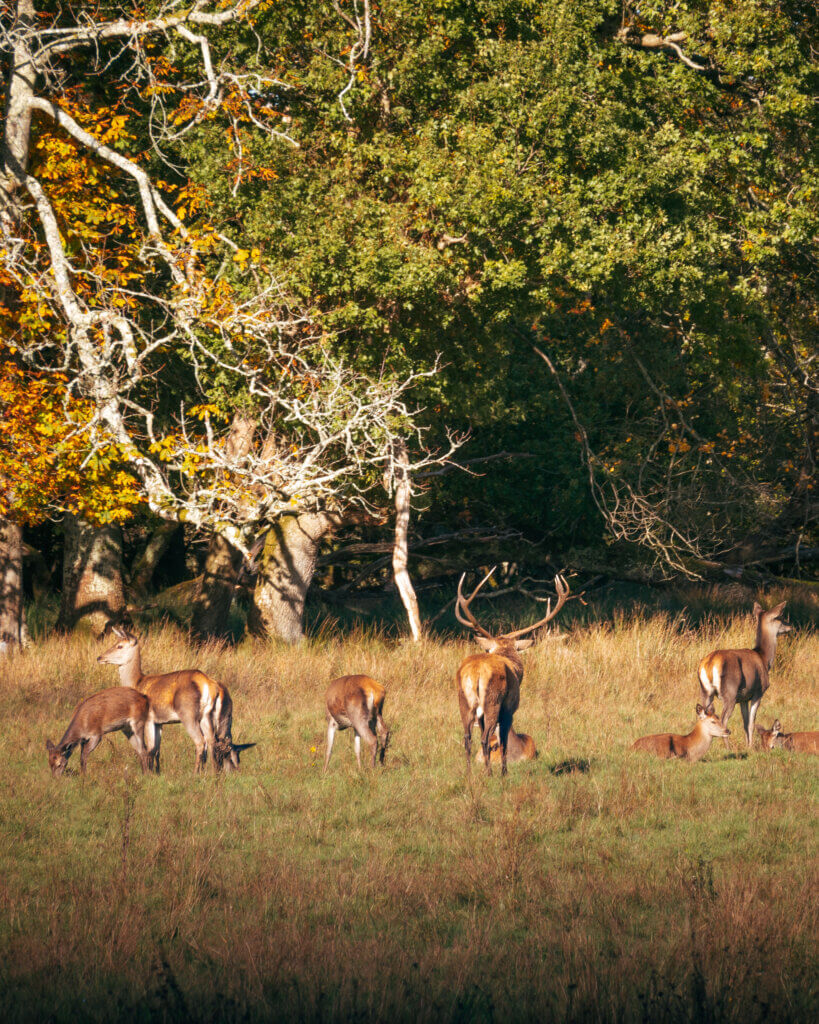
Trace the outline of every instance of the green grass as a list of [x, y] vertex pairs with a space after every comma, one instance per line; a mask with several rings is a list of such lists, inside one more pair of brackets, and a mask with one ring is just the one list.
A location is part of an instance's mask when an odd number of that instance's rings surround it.
[[[4, 783], [0, 814], [0, 977], [4, 1021], [182, 1021], [326, 1020], [809, 1021], [819, 1016], [817, 932], [817, 759], [781, 751], [744, 753], [739, 712], [734, 713], [732, 751], [717, 743], [698, 765], [656, 761], [627, 750], [638, 734], [693, 727], [697, 660], [715, 646], [748, 644], [749, 617], [706, 618], [697, 629], [679, 617], [648, 615], [580, 628], [565, 642], [545, 641], [528, 653], [517, 728], [535, 736], [541, 758], [487, 779], [480, 769], [466, 777], [453, 675], [470, 646], [461, 642], [392, 643], [371, 633], [289, 649], [251, 644], [192, 652], [175, 629], [156, 630], [146, 638], [143, 663], [149, 671], [196, 665], [228, 685], [235, 700], [234, 739], [259, 744], [245, 753], [241, 775], [193, 778], [193, 747], [179, 725], [165, 728], [162, 778], [144, 777], [125, 738], [114, 733], [90, 757], [88, 775], [50, 779], [44, 739], [58, 739], [81, 698], [118, 680], [91, 639], [50, 637], [0, 666], [1, 750]], [[385, 714], [393, 735], [384, 770], [357, 772], [349, 732], [338, 735], [328, 776], [323, 777], [323, 692], [332, 677], [352, 671], [372, 674], [388, 687]], [[787, 731], [816, 728], [819, 636], [804, 628], [782, 640], [759, 720], [766, 725], [777, 715]]]

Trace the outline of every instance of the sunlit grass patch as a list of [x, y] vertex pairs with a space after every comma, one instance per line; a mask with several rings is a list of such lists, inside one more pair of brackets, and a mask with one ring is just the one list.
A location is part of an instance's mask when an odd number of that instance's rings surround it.
[[[467, 642], [401, 644], [370, 633], [309, 643], [296, 649], [251, 643], [191, 650], [179, 630], [149, 630], [142, 661], [149, 672], [197, 665], [229, 686], [235, 702], [234, 738], [258, 744], [244, 753], [240, 775], [193, 777], [193, 746], [180, 725], [165, 728], [162, 777], [141, 777], [134, 752], [119, 733], [108, 736], [89, 760], [88, 775], [50, 779], [44, 738], [59, 738], [79, 699], [118, 680], [91, 640], [48, 637], [0, 667], [4, 784], [0, 814], [0, 976], [6, 1020], [233, 1020], [301, 1019], [488, 1020], [492, 1019], [808, 1021], [817, 1011], [817, 759], [781, 751], [745, 753], [737, 711], [729, 750], [718, 740], [700, 764], [664, 762], [630, 752], [632, 739], [652, 731], [690, 731], [698, 695], [696, 664], [717, 642], [748, 644], [748, 617], [709, 620], [702, 630], [676, 617], [624, 615], [613, 623], [581, 626], [565, 641], [546, 641], [527, 653], [517, 726], [535, 737], [541, 756], [488, 779], [478, 765], [467, 778], [453, 678]], [[322, 776], [325, 729], [323, 695], [330, 678], [350, 671], [371, 674], [388, 687], [384, 713], [393, 735], [384, 770], [358, 772], [349, 733], [339, 735], [328, 775]], [[778, 715], [790, 730], [816, 728], [819, 638], [805, 629], [783, 638], [759, 717], [764, 724]]]

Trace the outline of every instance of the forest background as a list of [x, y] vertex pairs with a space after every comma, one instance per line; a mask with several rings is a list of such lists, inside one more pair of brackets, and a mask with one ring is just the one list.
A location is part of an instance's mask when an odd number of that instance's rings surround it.
[[2, 180], [0, 510], [3, 514], [3, 636], [14, 645], [23, 634], [24, 594], [61, 591], [60, 625], [121, 616], [170, 584], [195, 581], [175, 602], [192, 608], [195, 635], [222, 635], [234, 593], [244, 598], [250, 631], [294, 641], [302, 635], [305, 600], [320, 615], [370, 614], [393, 591], [393, 495], [413, 493], [408, 557], [425, 619], [435, 618], [461, 570], [503, 561], [503, 581], [526, 596], [565, 567], [589, 585], [610, 580], [811, 578], [816, 559], [817, 325], [816, 8], [812, 2], [674, 3], [538, 2], [224, 3], [58, 4], [2, 3], [4, 147]]

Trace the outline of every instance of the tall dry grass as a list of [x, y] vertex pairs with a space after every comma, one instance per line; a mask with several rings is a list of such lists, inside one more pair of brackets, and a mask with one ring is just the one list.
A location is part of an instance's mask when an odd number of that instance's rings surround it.
[[[75, 705], [91, 692], [117, 682], [115, 671], [95, 662], [101, 647], [89, 639], [50, 637], [0, 666], [0, 745], [4, 782], [0, 814], [0, 976], [5, 1020], [295, 1020], [349, 1020], [785, 1021], [817, 1018], [817, 760], [780, 751], [745, 753], [738, 710], [730, 750], [715, 742], [706, 760], [696, 765], [655, 761], [627, 749], [636, 736], [655, 731], [688, 731], [694, 722], [697, 660], [715, 646], [746, 646], [751, 617], [633, 614], [576, 628], [567, 640], [546, 640], [528, 653], [516, 727], [535, 736], [541, 755], [537, 762], [514, 766], [506, 779], [466, 773], [453, 677], [458, 661], [473, 648], [465, 641], [399, 643], [365, 631], [342, 639], [329, 633], [297, 649], [251, 643], [191, 650], [178, 629], [149, 631], [142, 660], [148, 672], [195, 665], [228, 685], [235, 700], [234, 739], [254, 743], [238, 776], [193, 778], [193, 746], [179, 726], [165, 729], [162, 778], [142, 778], [130, 746], [116, 733], [90, 757], [88, 777], [49, 778], [44, 742], [61, 734]], [[392, 741], [385, 770], [357, 772], [349, 733], [339, 735], [328, 775], [321, 777], [324, 738], [323, 693], [331, 677], [365, 671], [385, 683]], [[788, 730], [818, 728], [819, 637], [804, 628], [782, 640], [759, 720], [779, 717]]]

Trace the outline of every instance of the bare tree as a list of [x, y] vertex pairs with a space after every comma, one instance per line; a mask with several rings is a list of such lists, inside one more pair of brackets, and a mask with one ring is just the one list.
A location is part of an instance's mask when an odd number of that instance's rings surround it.
[[394, 577], [396, 585], [407, 613], [412, 638], [415, 642], [421, 638], [421, 621], [417, 598], [408, 570], [408, 558], [409, 554], [408, 537], [411, 502], [411, 483], [409, 469], [409, 462], [406, 446], [401, 444], [397, 456], [400, 471], [395, 482], [395, 504], [396, 514], [395, 535], [392, 559]]
[[[0, 13], [0, 47], [9, 57], [0, 176], [0, 268], [21, 294], [35, 295], [59, 330], [32, 335], [21, 330], [14, 342], [21, 358], [38, 371], [62, 373], [69, 397], [91, 402], [95, 413], [83, 430], [89, 456], [114, 446], [138, 480], [147, 505], [161, 520], [180, 521], [222, 537], [234, 551], [245, 555], [256, 538], [285, 516], [340, 514], [352, 507], [367, 507], [383, 475], [391, 484], [405, 469], [394, 458], [401, 442], [420, 452], [410, 470], [447, 458], [458, 442], [440, 457], [426, 453], [407, 394], [424, 374], [371, 379], [347, 366], [309, 317], [295, 306], [273, 272], [212, 224], [185, 225], [143, 156], [131, 157], [103, 141], [59, 100], [71, 64], [82, 54], [89, 74], [111, 78], [143, 108], [154, 160], [206, 118], [222, 117], [235, 129], [238, 121], [286, 147], [299, 146], [282, 117], [256, 101], [260, 94], [290, 87], [270, 70], [248, 73], [234, 64], [224, 39], [230, 30], [252, 33], [262, 0], [160, 2], [152, 18], [138, 5], [109, 20], [97, 9], [60, 9], [59, 14], [37, 11], [34, 0], [18, 0]], [[30, 171], [30, 134], [34, 114], [92, 162], [102, 176], [132, 198], [138, 237], [139, 282], [116, 282], [102, 272], [92, 240], [69, 251], [47, 181]], [[255, 425], [252, 443], [238, 447], [231, 442], [231, 421], [207, 400], [207, 381], [217, 374], [244, 401]], [[188, 369], [191, 392], [169, 420], [167, 390], [161, 415], [157, 398], [164, 361], [176, 358]], [[165, 42], [185, 50], [190, 75], [159, 81], [150, 48]], [[239, 293], [230, 276], [237, 263], [255, 284]], [[357, 23], [369, 44], [369, 5]], [[255, 35], [261, 68], [264, 42]], [[243, 173], [239, 152], [236, 188]]]

